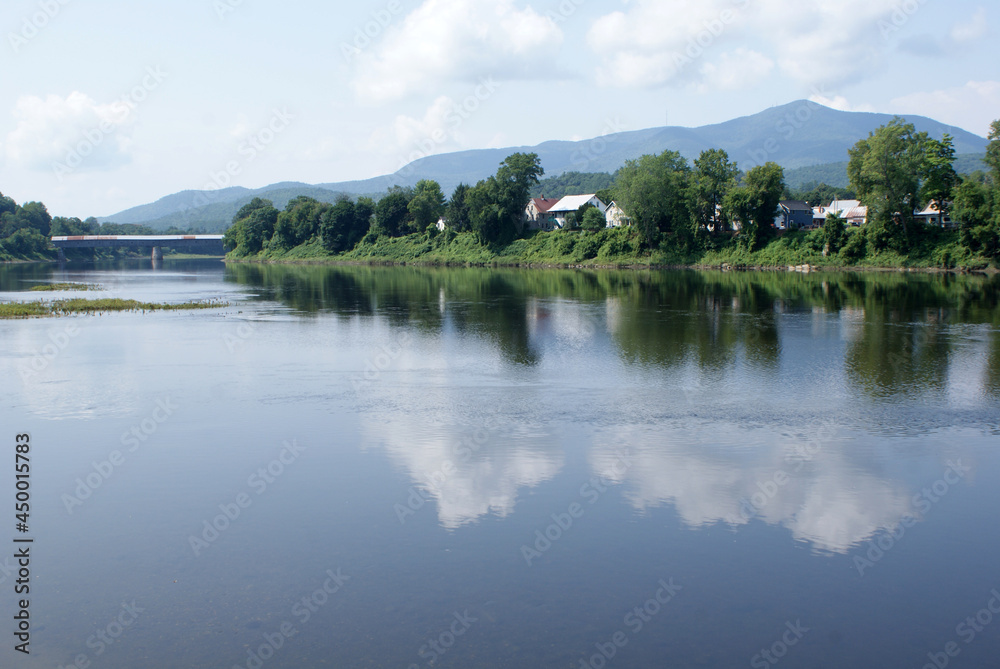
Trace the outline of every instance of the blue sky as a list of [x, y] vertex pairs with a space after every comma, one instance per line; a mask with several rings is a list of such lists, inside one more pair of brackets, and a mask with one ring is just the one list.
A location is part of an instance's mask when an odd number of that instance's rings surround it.
[[414, 157], [463, 149], [531, 145], [552, 139], [578, 139], [668, 124], [690, 126], [719, 122], [806, 97], [842, 109], [927, 115], [985, 137], [990, 121], [1000, 118], [1000, 55], [995, 28], [1000, 9], [984, 0], [562, 0], [358, 0], [350, 4], [304, 0], [186, 0], [134, 2], [119, 0], [4, 0], [0, 16], [0, 191], [20, 202], [42, 200], [54, 215], [104, 216], [181, 190], [233, 185], [254, 188], [281, 181], [332, 182], [389, 174]]

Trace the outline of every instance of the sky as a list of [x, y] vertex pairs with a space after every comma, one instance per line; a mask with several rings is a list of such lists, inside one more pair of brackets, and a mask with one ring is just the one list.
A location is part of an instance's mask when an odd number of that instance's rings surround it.
[[257, 188], [279, 182], [329, 183], [390, 174], [417, 157], [460, 150], [535, 145], [544, 141], [589, 139], [616, 131], [675, 125], [694, 127], [728, 120], [806, 98], [838, 109], [924, 115], [985, 137], [1000, 112], [999, 7], [985, 0], [388, 0], [336, 3], [306, 0], [4, 0], [0, 15], [0, 191], [20, 202], [43, 201], [54, 216], [107, 216], [182, 190], [239, 186]]

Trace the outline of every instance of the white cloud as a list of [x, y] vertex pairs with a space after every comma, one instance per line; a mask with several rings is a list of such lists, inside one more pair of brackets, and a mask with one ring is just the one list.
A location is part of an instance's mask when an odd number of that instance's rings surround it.
[[701, 68], [700, 72], [704, 80], [703, 87], [708, 90], [722, 90], [726, 91], [747, 89], [757, 85], [762, 81], [773, 71], [775, 64], [771, 59], [758, 52], [738, 47], [735, 51], [725, 53], [715, 62], [707, 63]]
[[[644, 87], [693, 81], [715, 90], [730, 90], [743, 72], [759, 78], [775, 66], [804, 84], [838, 84], [864, 77], [879, 69], [884, 55], [891, 46], [880, 29], [880, 23], [892, 17], [899, 0], [808, 0], [792, 5], [783, 0], [757, 0], [750, 2], [727, 0], [637, 0], [627, 3], [627, 10], [610, 13], [594, 21], [587, 38], [590, 48], [604, 60], [597, 74], [601, 84], [625, 87]], [[699, 66], [699, 61], [710, 58], [716, 51], [725, 53], [717, 62]], [[752, 54], [750, 62], [741, 62], [733, 56]], [[752, 40], [753, 52], [746, 48]]]
[[876, 112], [875, 108], [871, 105], [865, 103], [859, 104], [853, 104], [848, 101], [846, 97], [838, 95], [831, 97], [826, 96], [821, 92], [817, 92], [810, 96], [809, 100], [823, 106], [842, 111], [859, 112]]
[[987, 14], [985, 8], [979, 7], [973, 16], [966, 22], [961, 22], [954, 25], [949, 33], [951, 38], [956, 44], [961, 46], [978, 41], [987, 35], [988, 29]]
[[363, 101], [379, 103], [392, 101], [455, 81], [477, 82], [480, 78], [532, 78], [542, 75], [551, 75], [551, 68], [545, 65], [544, 55], [554, 55], [563, 38], [562, 32], [551, 17], [540, 14], [530, 7], [518, 9], [513, 0], [426, 0], [423, 4], [406, 17], [401, 27], [388, 29], [381, 43], [359, 56], [353, 87]]
[[109, 170], [131, 162], [131, 141], [128, 131], [134, 117], [128, 105], [121, 101], [108, 104], [99, 104], [82, 92], [74, 92], [65, 98], [52, 94], [44, 99], [34, 96], [23, 96], [18, 99], [13, 114], [19, 124], [7, 137], [6, 155], [13, 162], [31, 170], [52, 170], [58, 165], [65, 165], [70, 170]]
[[465, 146], [464, 136], [460, 130], [464, 120], [460, 112], [460, 107], [450, 96], [439, 96], [427, 109], [421, 118], [402, 114], [397, 116], [389, 127], [377, 129], [369, 137], [367, 150], [386, 156], [398, 156], [396, 168], [400, 168], [416, 160], [432, 155], [458, 150]]
[[963, 86], [929, 92], [921, 92], [893, 99], [888, 106], [899, 113], [910, 113], [923, 115], [967, 130], [981, 136], [988, 135], [990, 123], [1000, 117], [1000, 81], [970, 81]]

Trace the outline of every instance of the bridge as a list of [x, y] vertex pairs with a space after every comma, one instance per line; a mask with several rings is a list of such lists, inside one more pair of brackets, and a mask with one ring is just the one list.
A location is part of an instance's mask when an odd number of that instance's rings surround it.
[[150, 248], [153, 260], [162, 259], [162, 248], [169, 248], [179, 252], [210, 255], [221, 255], [225, 253], [222, 235], [118, 235], [114, 236], [102, 235], [88, 235], [86, 236], [53, 236], [50, 241], [59, 251], [60, 260], [66, 259], [64, 250], [68, 248]]

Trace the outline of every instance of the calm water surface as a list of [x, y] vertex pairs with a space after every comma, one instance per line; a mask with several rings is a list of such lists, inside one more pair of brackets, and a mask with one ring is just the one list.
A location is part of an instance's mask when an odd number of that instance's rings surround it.
[[[160, 301], [224, 298], [231, 306], [220, 310], [0, 321], [1, 424], [6, 442], [25, 430], [33, 437], [32, 654], [15, 654], [9, 632], [0, 651], [0, 667], [310, 667], [925, 667], [994, 667], [1000, 654], [1000, 308], [1000, 280], [970, 277], [538, 271], [476, 269], [228, 267], [217, 261], [170, 261], [158, 271], [139, 261], [116, 265], [0, 266], [0, 300], [39, 299], [31, 284], [70, 281], [101, 284], [101, 295]], [[0, 565], [4, 610], [13, 610], [11, 559]], [[11, 466], [1, 476], [5, 509], [13, 503]]]

